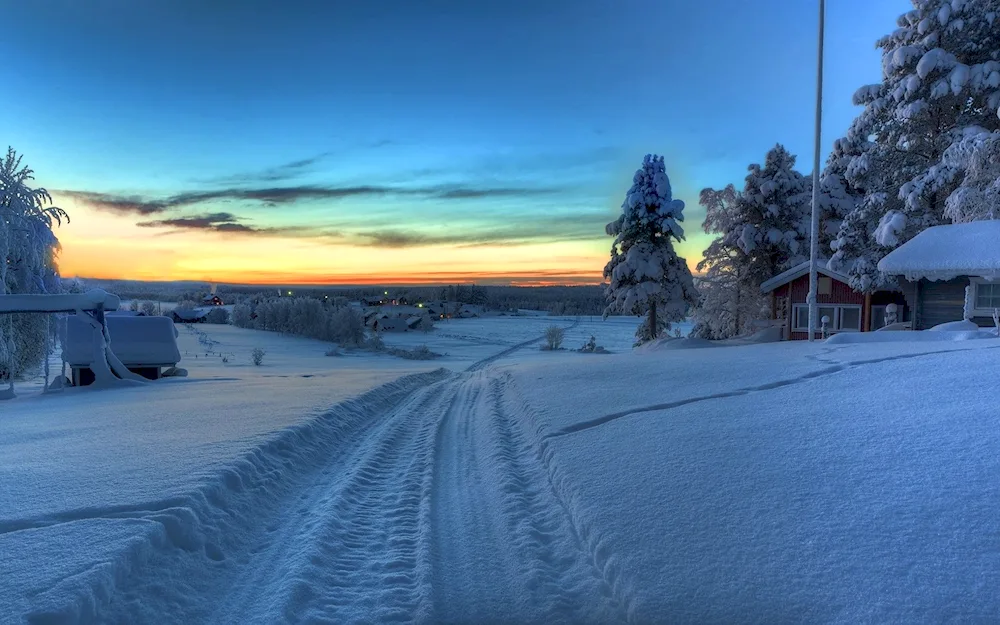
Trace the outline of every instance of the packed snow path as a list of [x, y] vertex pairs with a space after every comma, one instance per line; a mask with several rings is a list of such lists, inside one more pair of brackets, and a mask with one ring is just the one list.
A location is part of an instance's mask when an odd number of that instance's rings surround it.
[[485, 366], [515, 349], [537, 343], [536, 339], [515, 346], [460, 373], [440, 371], [412, 376], [376, 390], [328, 417], [331, 422], [308, 433], [311, 439], [280, 464], [262, 469], [264, 484], [237, 491], [224, 503], [181, 513], [172, 547], [159, 551], [120, 586], [103, 621], [130, 622], [153, 620], [166, 613], [183, 622], [241, 623], [252, 622], [398, 622], [453, 623], [486, 622], [512, 618], [519, 622], [623, 622], [624, 613], [575, 531], [572, 519], [552, 488], [538, 448], [528, 444], [517, 418], [510, 379]]

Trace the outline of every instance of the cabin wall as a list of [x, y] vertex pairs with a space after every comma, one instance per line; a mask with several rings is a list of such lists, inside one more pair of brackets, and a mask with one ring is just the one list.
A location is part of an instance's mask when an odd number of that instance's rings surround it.
[[[904, 284], [904, 292], [907, 296], [907, 300], [915, 302], [914, 330], [925, 330], [940, 324], [963, 320], [965, 309], [965, 291], [970, 282], [968, 277], [960, 277], [946, 281], [933, 281], [922, 279], [918, 282], [900, 282]], [[989, 317], [976, 317], [971, 320], [981, 327], [994, 327], [994, 320]]]

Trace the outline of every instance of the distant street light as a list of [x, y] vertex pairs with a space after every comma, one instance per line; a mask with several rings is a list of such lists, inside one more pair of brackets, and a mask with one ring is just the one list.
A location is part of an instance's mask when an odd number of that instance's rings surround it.
[[818, 56], [817, 61], [817, 85], [814, 140], [814, 158], [810, 239], [810, 256], [808, 304], [808, 341], [813, 343], [816, 329], [817, 305], [817, 259], [819, 216], [820, 147], [821, 137], [823, 69], [825, 0], [819, 0]]

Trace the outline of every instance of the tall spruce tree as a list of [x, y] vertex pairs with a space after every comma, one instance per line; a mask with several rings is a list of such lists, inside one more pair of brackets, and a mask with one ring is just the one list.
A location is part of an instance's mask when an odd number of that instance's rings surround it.
[[605, 311], [605, 317], [613, 313], [646, 316], [636, 333], [637, 345], [656, 338], [674, 322], [684, 321], [689, 310], [697, 301], [697, 293], [685, 259], [678, 257], [673, 247], [673, 241], [684, 241], [684, 234], [679, 222], [683, 221], [683, 201], [672, 199], [672, 191], [662, 156], [646, 155], [641, 168], [637, 170], [622, 206], [622, 215], [606, 226], [606, 234], [615, 237], [611, 250], [611, 257], [602, 274], [608, 281], [606, 294], [610, 301]]

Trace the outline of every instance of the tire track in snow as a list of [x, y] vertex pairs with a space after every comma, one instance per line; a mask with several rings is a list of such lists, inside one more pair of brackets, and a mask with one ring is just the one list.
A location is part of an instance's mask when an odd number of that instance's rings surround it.
[[446, 381], [421, 389], [392, 411], [384, 422], [342, 463], [337, 463], [338, 475], [329, 466], [289, 502], [296, 513], [268, 531], [274, 538], [263, 536], [244, 576], [230, 580], [229, 586], [235, 590], [210, 621], [239, 623], [250, 622], [265, 614], [290, 622], [330, 618], [336, 622], [355, 621], [363, 615], [378, 622], [406, 622], [418, 611], [424, 596], [418, 551], [421, 543], [420, 502], [424, 497], [423, 467], [429, 463], [428, 452], [436, 420], [454, 393], [454, 384]]
[[[545, 435], [545, 438], [559, 437], [587, 430], [620, 419], [643, 413], [668, 410], [687, 405], [711, 400], [752, 394], [803, 383], [865, 365], [930, 356], [957, 351], [968, 351], [963, 349], [913, 353], [854, 361], [841, 362], [821, 359], [827, 353], [807, 358], [822, 363], [838, 362], [836, 364], [795, 377], [756, 386], [743, 388], [732, 391], [693, 397], [685, 399], [633, 408], [605, 415], [592, 419], [575, 423]], [[978, 348], [981, 349], [1000, 349], [1000, 346]]]
[[[93, 595], [74, 590], [64, 611], [68, 614], [93, 613], [97, 622], [158, 622], [167, 613], [178, 622], [213, 622], [206, 612], [231, 591], [227, 581], [239, 577], [234, 571], [246, 566], [254, 554], [255, 539], [265, 527], [278, 527], [295, 500], [314, 476], [326, 469], [328, 476], [354, 456], [342, 453], [361, 446], [375, 428], [383, 427], [389, 413], [420, 391], [455, 374], [442, 370], [407, 376], [335, 406], [330, 411], [298, 426], [281, 430], [276, 437], [217, 470], [201, 489], [183, 498], [183, 505], [157, 510], [145, 519], [154, 521], [160, 530], [151, 533], [149, 545], [135, 557], [121, 558], [105, 578], [94, 580]], [[256, 589], [263, 594], [274, 589]], [[113, 515], [95, 518], [121, 518]]]
[[503, 622], [615, 622], [618, 607], [591, 564], [549, 486], [545, 472], [519, 433], [503, 405], [504, 385], [480, 371], [466, 376], [456, 397], [439, 425], [435, 441], [434, 474], [430, 511], [433, 610], [432, 623]]
[[[588, 519], [588, 515], [580, 513], [581, 505], [577, 500], [575, 488], [559, 465], [552, 439], [546, 435], [544, 412], [537, 409], [529, 403], [522, 393], [517, 392], [512, 374], [504, 373], [504, 384], [508, 389], [504, 394], [504, 401], [517, 416], [523, 428], [534, 428], [523, 433], [535, 441], [534, 448], [538, 463], [546, 475], [548, 486], [564, 517], [569, 523], [580, 549], [584, 554], [594, 574], [599, 580], [603, 592], [609, 595], [616, 610], [613, 616], [598, 618], [587, 615], [582, 622], [614, 622], [641, 623], [636, 616], [636, 602], [632, 590], [635, 586], [634, 582], [618, 561], [613, 551], [604, 540], [599, 528]], [[575, 477], [585, 479], [586, 475]]]

